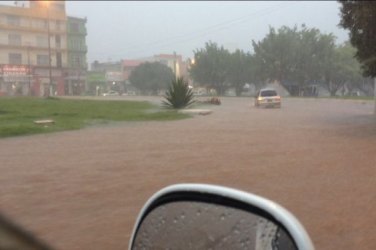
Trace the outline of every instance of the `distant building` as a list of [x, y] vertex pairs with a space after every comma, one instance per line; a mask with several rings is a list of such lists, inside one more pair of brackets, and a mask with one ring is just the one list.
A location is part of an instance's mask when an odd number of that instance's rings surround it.
[[122, 63], [121, 61], [117, 62], [105, 62], [101, 63], [97, 61], [94, 61], [91, 65], [91, 71], [98, 72], [105, 72], [109, 71], [120, 72], [122, 71]]
[[123, 71], [125, 80], [129, 79], [130, 74], [136, 67], [145, 62], [159, 62], [165, 65], [171, 69], [176, 75], [177, 77], [182, 76], [187, 77], [188, 75], [188, 63], [182, 60], [182, 56], [181, 55], [173, 54], [158, 54], [160, 55], [155, 55], [152, 57], [147, 58], [138, 60], [123, 60]]
[[[105, 74], [106, 81], [106, 85], [105, 89], [98, 85], [98, 81], [91, 77], [90, 79], [94, 79], [89, 83], [92, 85], [95, 84], [101, 88], [100, 92], [103, 91], [113, 90], [118, 91], [121, 93], [131, 91], [135, 91], [134, 87], [130, 83], [129, 78], [133, 70], [137, 67], [143, 63], [148, 62], [159, 62], [165, 65], [175, 72], [177, 77], [182, 76], [190, 82], [188, 74], [188, 61], [183, 61], [182, 56], [174, 54], [160, 54], [150, 57], [136, 60], [132, 60], [126, 59], [119, 62], [101, 62], [95, 61], [91, 64], [91, 68], [90, 75], [96, 75], [95, 73], [101, 73]], [[89, 89], [94, 89], [92, 86]]]
[[105, 87], [101, 87], [101, 92], [105, 91], [114, 90], [119, 92], [122, 93], [124, 92], [125, 86], [124, 87], [125, 82], [123, 74], [123, 68], [122, 63], [121, 61], [115, 62], [105, 62], [101, 63], [97, 61], [94, 61], [91, 65], [91, 74], [95, 72], [98, 73], [102, 73], [105, 75], [106, 85]]
[[65, 81], [65, 93], [69, 95], [77, 95], [83, 93], [87, 89], [85, 85], [86, 84], [87, 62], [87, 51], [86, 38], [87, 34], [86, 27], [87, 18], [67, 17], [67, 69]]
[[140, 60], [123, 60], [123, 76], [125, 81], [128, 81], [131, 73], [136, 67], [145, 62], [146, 61]]
[[186, 62], [184, 62], [181, 55], [173, 54], [160, 54], [154, 56], [154, 60], [162, 63], [171, 68], [174, 73], [176, 76], [177, 77], [186, 77], [188, 72], [187, 71], [187, 66], [188, 66]]
[[[0, 94], [7, 95], [35, 95], [39, 96], [54, 95], [62, 95], [69, 94], [69, 88], [66, 83], [70, 81], [72, 65], [68, 62], [69, 58], [69, 54], [67, 30], [68, 21], [65, 10], [65, 1], [29, 1], [28, 6], [12, 6], [0, 5]], [[86, 65], [86, 56], [83, 56], [81, 64]], [[75, 94], [79, 94], [84, 90], [80, 90]], [[84, 72], [87, 68], [82, 68]]]

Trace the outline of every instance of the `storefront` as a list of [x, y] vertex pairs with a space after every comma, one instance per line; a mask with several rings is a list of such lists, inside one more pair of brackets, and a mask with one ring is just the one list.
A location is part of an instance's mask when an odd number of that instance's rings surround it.
[[6, 95], [10, 96], [21, 95], [32, 95], [32, 90], [31, 92], [33, 82], [32, 75], [32, 70], [30, 67], [22, 65], [0, 65], [0, 95]]
[[65, 94], [64, 87], [64, 78], [61, 69], [51, 69], [51, 83], [50, 81], [49, 72], [48, 68], [35, 68], [23, 65], [0, 65], [0, 95], [15, 96], [21, 95], [26, 96], [28, 95], [33, 96], [46, 96], [63, 95]]
[[70, 70], [66, 73], [64, 89], [65, 95], [81, 95], [85, 94], [87, 88], [86, 85], [86, 71], [82, 70]]

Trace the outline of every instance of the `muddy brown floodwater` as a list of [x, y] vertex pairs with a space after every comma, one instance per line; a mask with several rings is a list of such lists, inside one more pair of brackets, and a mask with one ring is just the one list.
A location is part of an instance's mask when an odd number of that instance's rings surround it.
[[[214, 111], [210, 115], [169, 122], [147, 122], [117, 123], [112, 125], [59, 133], [0, 139], [0, 210], [58, 249], [64, 250], [99, 249], [127, 250], [130, 234], [137, 215], [145, 201], [157, 190], [171, 184], [186, 182], [224, 185], [257, 194], [276, 201], [296, 215], [308, 231], [317, 249], [376, 249], [376, 120], [372, 117], [373, 102], [317, 99], [285, 99], [282, 109], [258, 109], [252, 106], [252, 98], [222, 98], [222, 106], [208, 106]], [[123, 97], [139, 100], [143, 97]], [[155, 102], [159, 102], [159, 98], [150, 98]]]

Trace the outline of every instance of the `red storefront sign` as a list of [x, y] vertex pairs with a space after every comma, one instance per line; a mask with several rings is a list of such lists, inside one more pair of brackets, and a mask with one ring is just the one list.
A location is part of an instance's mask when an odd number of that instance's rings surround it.
[[30, 69], [28, 66], [20, 65], [3, 65], [1, 66], [0, 67], [0, 74], [4, 75], [5, 76], [25, 76], [29, 74], [30, 73]]

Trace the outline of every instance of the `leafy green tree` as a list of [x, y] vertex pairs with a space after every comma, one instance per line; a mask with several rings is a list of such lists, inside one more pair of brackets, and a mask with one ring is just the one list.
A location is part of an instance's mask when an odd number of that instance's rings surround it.
[[191, 76], [194, 81], [202, 84], [208, 87], [216, 89], [216, 90], [219, 95], [223, 95], [225, 91], [228, 86], [227, 80], [228, 76], [228, 68], [230, 55], [229, 51], [222, 47], [224, 46], [220, 47], [215, 43], [209, 42], [205, 44], [205, 48], [195, 51], [194, 54], [195, 63], [191, 66], [190, 71]]
[[301, 31], [299, 31], [299, 36], [298, 47], [296, 53], [298, 59], [298, 63], [296, 69], [293, 75], [300, 84], [304, 86], [309, 82], [318, 81], [322, 80], [326, 68], [330, 67], [331, 64], [334, 59], [335, 47], [335, 36], [332, 34], [322, 34], [319, 29], [313, 28], [307, 28], [304, 24]]
[[151, 93], [155, 95], [158, 94], [158, 91], [168, 88], [168, 83], [175, 78], [172, 70], [167, 66], [161, 63], [157, 62], [147, 62], [140, 65], [134, 69], [131, 73], [129, 77], [129, 81], [130, 81], [132, 85], [139, 89], [143, 94]]
[[292, 29], [285, 26], [276, 31], [273, 27], [269, 27], [269, 32], [265, 38], [258, 42], [252, 41], [255, 62], [258, 66], [258, 74], [262, 79], [264, 81], [270, 80], [271, 81], [276, 80], [280, 82], [283, 82], [287, 80], [291, 77], [291, 72], [295, 71], [298, 66], [298, 62], [296, 58], [296, 52], [298, 48], [299, 36], [296, 26]]
[[331, 96], [335, 96], [336, 92], [342, 87], [346, 86], [350, 92], [356, 86], [361, 83], [362, 79], [360, 65], [354, 56], [357, 50], [348, 43], [345, 43], [337, 47], [336, 47], [331, 67], [328, 67], [327, 76], [329, 76], [325, 82], [329, 91]]
[[192, 90], [190, 89], [187, 81], [185, 81], [183, 77], [179, 77], [179, 78], [172, 80], [172, 82], [164, 97], [166, 99], [162, 101], [163, 105], [167, 107], [178, 109], [180, 108], [184, 108], [191, 105], [195, 102], [194, 100], [194, 96]]
[[361, 64], [363, 72], [365, 76], [376, 77], [376, 24], [376, 4], [372, 1], [367, 1], [342, 0], [338, 1], [342, 4], [340, 11], [341, 11], [341, 19], [340, 26], [350, 31], [350, 42], [357, 50], [355, 55]]
[[319, 30], [314, 28], [308, 28], [303, 24], [299, 31], [296, 25], [292, 28], [283, 26], [277, 30], [271, 27], [266, 37], [262, 40], [258, 42], [252, 41], [254, 52], [254, 58], [256, 65], [256, 70], [255, 75], [259, 75], [263, 81], [272, 81], [276, 80], [286, 87], [292, 95], [300, 93], [291, 87], [296, 87], [300, 89], [304, 87], [310, 82], [315, 82], [323, 80], [325, 71], [332, 62], [335, 48], [335, 37], [331, 34], [321, 34]]
[[228, 73], [227, 79], [231, 87], [235, 87], [236, 94], [238, 97], [242, 93], [245, 83], [253, 81], [253, 76], [252, 71], [253, 67], [252, 62], [252, 56], [240, 50], [236, 50], [235, 52], [230, 54], [229, 60]]

